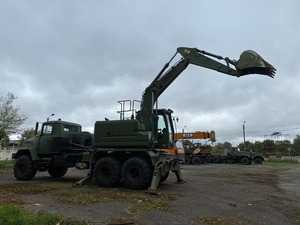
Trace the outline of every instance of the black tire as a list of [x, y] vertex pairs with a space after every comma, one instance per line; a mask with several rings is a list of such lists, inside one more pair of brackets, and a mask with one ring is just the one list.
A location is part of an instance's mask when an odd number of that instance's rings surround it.
[[233, 164], [235, 162], [234, 159], [230, 158], [225, 161], [228, 163]]
[[116, 186], [116, 184], [120, 182], [121, 178], [121, 163], [116, 158], [110, 157], [103, 157], [98, 160], [95, 166], [94, 171], [94, 176], [96, 181], [100, 186], [107, 187], [111, 187]]
[[23, 155], [19, 157], [14, 165], [14, 175], [17, 180], [24, 181], [31, 180], [35, 175], [37, 171], [38, 170], [34, 168], [34, 164], [30, 156], [26, 155]]
[[125, 186], [130, 189], [135, 189], [139, 190], [147, 188], [150, 186], [153, 174], [153, 167], [150, 163], [150, 162], [143, 158], [139, 157], [132, 157], [127, 160], [124, 164], [122, 170], [122, 176], [124, 183]]
[[88, 147], [91, 147], [93, 144], [93, 138], [91, 133], [89, 132], [84, 131], [79, 133], [78, 133], [74, 139], [74, 143]]
[[187, 156], [186, 155], [184, 164], [186, 165], [190, 165], [191, 163], [191, 158]]
[[251, 162], [249, 158], [247, 157], [242, 157], [241, 160], [240, 160], [242, 165], [247, 165], [251, 164]]
[[263, 159], [260, 157], [256, 157], [254, 160], [255, 164], [262, 164]]
[[191, 160], [193, 165], [200, 165], [202, 163], [201, 158], [200, 158], [196, 156], [191, 159], [193, 160]]
[[160, 182], [161, 183], [167, 180], [167, 179], [169, 175], [169, 170], [165, 175], [161, 177]]
[[205, 159], [206, 163], [211, 163], [212, 162], [212, 158], [210, 156], [206, 156]]
[[56, 178], [62, 177], [67, 173], [68, 169], [68, 168], [64, 166], [61, 166], [53, 167], [51, 164], [48, 169], [48, 172], [51, 177]]
[[212, 161], [214, 163], [219, 163], [221, 161], [219, 156], [213, 156]]

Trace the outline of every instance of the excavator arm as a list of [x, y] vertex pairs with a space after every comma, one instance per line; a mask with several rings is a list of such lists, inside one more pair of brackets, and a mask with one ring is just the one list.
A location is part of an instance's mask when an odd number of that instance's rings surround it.
[[[276, 69], [270, 64], [263, 59], [260, 55], [255, 52], [250, 50], [244, 51], [241, 55], [239, 60], [237, 61], [229, 59], [228, 57], [224, 58], [222, 56], [216, 55], [196, 48], [178, 47], [176, 53], [171, 59], [163, 68], [148, 87], [144, 91], [141, 103], [141, 109], [142, 117], [146, 116], [149, 117], [153, 112], [154, 108], [153, 108], [158, 98], [179, 75], [186, 69], [189, 64], [191, 64], [203, 67], [217, 71], [229, 75], [238, 77], [250, 74], [257, 74], [266, 75], [273, 78], [275, 75]], [[175, 57], [179, 53], [182, 57], [177, 63], [167, 70], [171, 62]], [[225, 64], [215, 60], [214, 58], [220, 60], [224, 60]], [[234, 68], [230, 67], [234, 65]]]

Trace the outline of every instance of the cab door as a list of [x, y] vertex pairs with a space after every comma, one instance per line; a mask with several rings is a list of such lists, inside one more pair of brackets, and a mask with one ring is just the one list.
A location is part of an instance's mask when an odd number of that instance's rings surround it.
[[160, 148], [166, 149], [170, 149], [174, 148], [174, 132], [172, 120], [170, 115], [166, 113], [162, 110], [163, 111], [158, 111], [157, 130], [157, 140], [158, 142], [157, 147]]
[[38, 148], [37, 150], [38, 154], [51, 154], [52, 152], [52, 144], [54, 129], [54, 124], [44, 124], [42, 128], [39, 141]]

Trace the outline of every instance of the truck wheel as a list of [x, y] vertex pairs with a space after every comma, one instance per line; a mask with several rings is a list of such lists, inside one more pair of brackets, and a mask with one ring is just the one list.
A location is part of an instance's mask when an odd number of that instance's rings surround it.
[[191, 161], [190, 157], [185, 157], [185, 163], [183, 164], [188, 165], [192, 164], [191, 163]]
[[79, 133], [78, 133], [74, 139], [74, 143], [88, 147], [91, 147], [93, 144], [93, 138], [91, 133], [89, 132], [84, 131]]
[[262, 164], [262, 160], [263, 162], [262, 158], [258, 157], [257, 156], [254, 160], [256, 165], [257, 164]]
[[100, 185], [104, 187], [110, 187], [115, 186], [119, 181], [120, 183], [121, 175], [121, 164], [116, 158], [110, 157], [103, 157], [98, 160], [95, 166], [94, 170], [94, 174], [96, 182]]
[[56, 178], [62, 177], [67, 173], [68, 169], [68, 168], [63, 166], [59, 166], [55, 167], [50, 165], [48, 169], [48, 172], [51, 177]]
[[205, 159], [206, 164], [207, 163], [211, 163], [212, 162], [212, 158], [210, 156], [206, 156]]
[[138, 190], [147, 188], [150, 186], [153, 174], [153, 168], [152, 166], [146, 159], [138, 157], [132, 157], [127, 160], [124, 164], [122, 170], [122, 177], [124, 181], [124, 185], [128, 188], [132, 189], [136, 189]]
[[241, 164], [243, 165], [247, 165], [251, 164], [251, 162], [249, 158], [247, 157], [242, 157], [241, 160]]
[[193, 157], [192, 160], [192, 164], [195, 165], [200, 165], [201, 163], [201, 159], [198, 157]]
[[235, 162], [234, 159], [230, 158], [225, 161], [228, 163], [233, 164]]
[[17, 180], [24, 181], [31, 180], [35, 175], [37, 171], [34, 167], [33, 161], [31, 160], [30, 156], [26, 155], [21, 155], [17, 160], [14, 166], [14, 175]]
[[220, 161], [220, 160], [219, 156], [213, 156], [212, 161], [214, 163], [219, 163]]

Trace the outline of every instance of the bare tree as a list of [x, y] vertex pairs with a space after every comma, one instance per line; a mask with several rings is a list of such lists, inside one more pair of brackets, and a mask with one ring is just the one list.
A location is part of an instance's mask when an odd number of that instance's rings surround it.
[[19, 114], [20, 107], [18, 106], [13, 106], [13, 101], [17, 98], [11, 93], [9, 91], [5, 97], [0, 97], [0, 141], [5, 137], [10, 136], [8, 135], [14, 134], [20, 132], [20, 127], [24, 122], [27, 118], [27, 116], [23, 114]]

